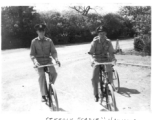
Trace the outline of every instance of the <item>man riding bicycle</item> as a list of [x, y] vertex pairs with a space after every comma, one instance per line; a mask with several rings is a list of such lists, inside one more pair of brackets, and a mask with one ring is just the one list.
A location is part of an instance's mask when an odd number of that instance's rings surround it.
[[[35, 66], [50, 64], [52, 64], [52, 58], [50, 57], [53, 57], [56, 62], [56, 63], [60, 65], [60, 63], [58, 59], [57, 52], [54, 45], [52, 40], [50, 38], [46, 37], [45, 36], [46, 25], [42, 23], [43, 24], [38, 24], [33, 27], [35, 28], [37, 35], [38, 33], [38, 37], [36, 37], [36, 38], [32, 40], [31, 45], [31, 47], [30, 56]], [[44, 68], [38, 68], [39, 80], [38, 78], [39, 82], [40, 90], [42, 96], [42, 100], [40, 101], [44, 102], [46, 101], [47, 91], [46, 78], [44, 70]], [[50, 74], [51, 79], [54, 84], [57, 77], [57, 73], [54, 66], [49, 66]]]
[[[92, 79], [91, 77], [93, 89], [95, 100], [95, 102], [98, 102], [99, 98], [98, 91], [99, 73], [99, 65], [94, 65], [94, 62], [108, 62], [115, 61], [116, 63], [116, 59], [115, 58], [113, 46], [110, 40], [108, 38], [107, 40], [106, 34], [106, 30], [104, 26], [101, 26], [97, 28], [96, 31], [98, 35], [99, 36], [94, 37], [93, 41], [91, 43], [91, 47], [89, 52], [88, 52], [91, 56], [91, 64], [93, 68], [92, 75]], [[112, 66], [110, 65], [106, 65], [106, 71], [108, 72], [108, 76], [110, 83], [113, 83], [112, 70]]]

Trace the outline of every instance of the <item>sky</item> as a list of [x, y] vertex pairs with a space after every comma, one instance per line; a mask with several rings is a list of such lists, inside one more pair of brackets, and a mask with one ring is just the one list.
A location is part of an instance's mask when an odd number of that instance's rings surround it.
[[[68, 10], [69, 8], [69, 6], [88, 6], [88, 5], [93, 8], [95, 8], [97, 12], [107, 13], [112, 12], [112, 13], [116, 13], [119, 9], [122, 6], [126, 6], [126, 5], [130, 6], [141, 5], [139, 6], [148, 5], [152, 5], [150, 1], [149, 3], [150, 0], [123, 0], [106, 0], [102, 1], [104, 0], [27, 0], [23, 1], [19, 0], [12, 0], [14, 1], [8, 0], [3, 0], [5, 1], [1, 1], [1, 5], [16, 5], [14, 6], [27, 5], [36, 6], [36, 9], [39, 11], [55, 10], [58, 11]], [[102, 7], [102, 11], [101, 9]]]
[[60, 12], [65, 10], [69, 10], [70, 9], [69, 6], [87, 6], [91, 5], [89, 6], [96, 9], [94, 10], [90, 10], [90, 12], [95, 12], [95, 10], [100, 13], [110, 13], [108, 12], [116, 13], [122, 5], [118, 4], [108, 4], [102, 5], [98, 4], [100, 5], [96, 4], [97, 5], [93, 4], [95, 5], [85, 4], [69, 4], [71, 3], [67, 4], [53, 4], [46, 3], [42, 4], [37, 4], [35, 8], [37, 9], [35, 10], [42, 11], [55, 10]]

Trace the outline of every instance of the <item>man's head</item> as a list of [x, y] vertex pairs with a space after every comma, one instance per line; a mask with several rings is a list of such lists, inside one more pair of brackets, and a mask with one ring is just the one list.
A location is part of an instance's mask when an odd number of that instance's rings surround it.
[[107, 33], [106, 32], [105, 27], [101, 26], [99, 26], [98, 28], [97, 26], [96, 32], [100, 38], [106, 38]]
[[34, 27], [37, 33], [40, 38], [43, 38], [45, 34], [46, 25], [42, 23], [43, 24], [36, 24]]

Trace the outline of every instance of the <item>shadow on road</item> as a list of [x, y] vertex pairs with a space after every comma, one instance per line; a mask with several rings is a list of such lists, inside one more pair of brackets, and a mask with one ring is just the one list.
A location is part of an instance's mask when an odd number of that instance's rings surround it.
[[60, 108], [59, 107], [59, 111], [66, 112], [64, 109]]
[[118, 93], [126, 97], [131, 97], [130, 94], [139, 94], [140, 92], [139, 91], [135, 89], [131, 89], [123, 87], [120, 88]]
[[[106, 112], [111, 112], [111, 111], [108, 110], [106, 106], [107, 105], [99, 104], [103, 107], [105, 108], [103, 108], [99, 111]], [[118, 107], [117, 109], [117, 104], [116, 107], [115, 111], [112, 111], [115, 112], [119, 111]]]
[[99, 110], [102, 111], [103, 113], [103, 111], [107, 112], [109, 110], [103, 109]]
[[[67, 112], [63, 109], [61, 108], [60, 107], [58, 111], [63, 112]], [[52, 107], [51, 109], [47, 103], [46, 102], [47, 108], [48, 106], [51, 111], [52, 111]], [[56, 107], [55, 108], [56, 110]]]
[[[110, 111], [105, 108], [103, 108], [99, 111], [104, 112], [110, 112], [112, 111]], [[119, 111], [119, 110], [116, 106], [116, 110], [112, 112], [117, 112]]]

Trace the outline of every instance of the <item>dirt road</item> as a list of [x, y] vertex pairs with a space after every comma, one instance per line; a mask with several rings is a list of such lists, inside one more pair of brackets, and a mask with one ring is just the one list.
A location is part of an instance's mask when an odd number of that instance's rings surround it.
[[[87, 54], [90, 46], [89, 44], [80, 44], [82, 45], [61, 46], [57, 46], [58, 55], [63, 67], [57, 68], [58, 76], [55, 86], [57, 90], [58, 96], [59, 101], [60, 111], [65, 111], [70, 113], [77, 112], [88, 112], [94, 111], [92, 112], [106, 111], [106, 109], [99, 104], [94, 102], [92, 91], [92, 87], [90, 77], [91, 79], [91, 71], [92, 69], [90, 65], [90, 60]], [[37, 77], [37, 72], [33, 69], [33, 65], [30, 59], [29, 54], [30, 49], [18, 49], [14, 50], [10, 50], [2, 51], [2, 98], [1, 96], [2, 102], [2, 111], [7, 112], [7, 111], [14, 112], [19, 113], [17, 112], [40, 111], [49, 111], [49, 109], [46, 105], [41, 103], [40, 98], [40, 94]], [[129, 66], [119, 65], [114, 67], [118, 71], [120, 78], [121, 85], [120, 94], [116, 93], [116, 99], [118, 108], [120, 112], [150, 111], [150, 89], [151, 91], [150, 80], [151, 74], [149, 68], [144, 68], [133, 66]], [[132, 62], [131, 61], [138, 60], [135, 62], [140, 62], [140, 60], [147, 60], [146, 64], [150, 65], [150, 57], [131, 56], [127, 55], [128, 56], [122, 55], [116, 55], [117, 61], [127, 61]], [[133, 48], [133, 41], [131, 40], [127, 42], [121, 40], [120, 45], [124, 50], [127, 49]], [[116, 44], [113, 42], [114, 46]]]

